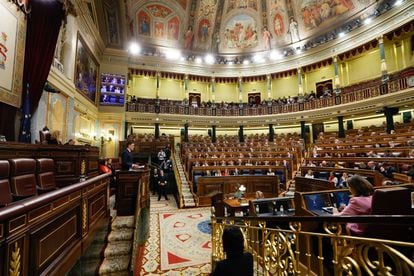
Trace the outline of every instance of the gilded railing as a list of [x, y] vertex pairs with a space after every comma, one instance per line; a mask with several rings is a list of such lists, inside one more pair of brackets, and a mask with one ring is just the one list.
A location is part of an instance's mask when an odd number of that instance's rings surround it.
[[[246, 103], [242, 104], [241, 111], [238, 103], [229, 107], [225, 107], [218, 105], [214, 107], [210, 106], [202, 106], [198, 107], [188, 106], [184, 106], [178, 101], [167, 102], [160, 106], [159, 112], [163, 114], [184, 114], [204, 116], [212, 116], [214, 108], [215, 116], [255, 116], [273, 114], [281, 114], [318, 109], [332, 106], [374, 98], [385, 94], [392, 93], [404, 90], [408, 88], [407, 82], [407, 78], [396, 74], [392, 80], [384, 84], [378, 79], [369, 81], [364, 85], [355, 85], [343, 88], [343, 92], [338, 95], [338, 98], [334, 96], [326, 98], [318, 98], [301, 103], [297, 102], [288, 104], [270, 104], [260, 105], [256, 107], [251, 107]], [[128, 102], [126, 105], [126, 112], [153, 113], [157, 113], [155, 106], [156, 99], [152, 99], [152, 101], [148, 100], [143, 103], [138, 103]]]
[[391, 240], [357, 237], [347, 234], [343, 225], [346, 221], [371, 221], [381, 227], [406, 227], [412, 231], [414, 216], [366, 216], [362, 217], [286, 217], [260, 218], [218, 218], [212, 217], [212, 268], [216, 262], [225, 258], [221, 239], [224, 227], [228, 225], [234, 225], [240, 227], [245, 238], [245, 249], [253, 255], [255, 275], [384, 275], [413, 275], [414, 269], [414, 245], [412, 236], [396, 236]]

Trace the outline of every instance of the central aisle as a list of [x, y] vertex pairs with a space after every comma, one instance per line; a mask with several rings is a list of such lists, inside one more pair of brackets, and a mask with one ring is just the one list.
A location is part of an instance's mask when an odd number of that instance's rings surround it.
[[151, 196], [150, 236], [145, 246], [142, 262], [142, 268], [140, 272], [136, 271], [135, 275], [209, 275], [211, 271], [211, 243], [210, 208], [178, 209], [174, 199], [170, 196], [169, 201], [163, 200], [157, 202], [157, 196]]

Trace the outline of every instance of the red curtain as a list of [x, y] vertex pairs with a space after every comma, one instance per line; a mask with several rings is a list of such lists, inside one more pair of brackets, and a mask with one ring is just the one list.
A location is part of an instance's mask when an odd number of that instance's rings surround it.
[[[24, 73], [23, 77], [24, 91], [29, 83], [29, 94], [31, 106], [31, 115], [35, 112], [42, 94], [44, 85], [47, 79], [54, 56], [54, 53], [61, 24], [64, 17], [63, 4], [56, 0], [52, 1], [36, 0], [31, 0], [31, 12], [28, 17], [27, 24]], [[24, 102], [25, 93], [22, 93], [23, 96], [22, 103]]]

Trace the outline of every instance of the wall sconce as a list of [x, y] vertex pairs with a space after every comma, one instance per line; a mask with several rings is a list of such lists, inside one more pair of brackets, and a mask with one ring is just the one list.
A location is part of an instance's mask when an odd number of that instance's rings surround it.
[[101, 139], [101, 143], [102, 145], [107, 142], [108, 142], [108, 143], [112, 141], [112, 138], [110, 136], [108, 137], [101, 136], [100, 139]]

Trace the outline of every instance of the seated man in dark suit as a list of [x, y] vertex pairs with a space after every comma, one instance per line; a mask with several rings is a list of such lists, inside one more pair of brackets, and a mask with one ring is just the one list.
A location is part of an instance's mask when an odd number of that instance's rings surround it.
[[134, 142], [132, 141], [128, 141], [127, 144], [126, 148], [123, 150], [122, 155], [122, 170], [128, 170], [133, 169], [137, 167], [137, 165], [133, 163], [133, 158], [132, 151], [134, 150], [135, 146]]
[[239, 228], [234, 226], [230, 226], [225, 228], [223, 234], [223, 248], [226, 255], [226, 259], [218, 262], [212, 276], [217, 276], [224, 275], [222, 276], [232, 275], [245, 276], [249, 276], [253, 275], [253, 258], [252, 254], [247, 252], [245, 253], [243, 252], [244, 248], [244, 240], [242, 232]]

